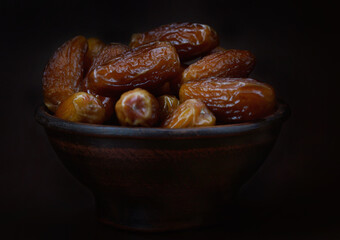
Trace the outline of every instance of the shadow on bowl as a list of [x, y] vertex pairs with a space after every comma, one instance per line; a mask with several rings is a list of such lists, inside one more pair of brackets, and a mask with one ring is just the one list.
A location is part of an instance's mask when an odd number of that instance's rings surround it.
[[132, 128], [116, 126], [95, 125], [69, 122], [57, 118], [48, 113], [44, 105], [38, 108], [35, 116], [37, 121], [45, 128], [48, 138], [59, 158], [73, 175], [93, 192], [96, 202], [98, 217], [101, 222], [124, 229], [142, 231], [167, 231], [214, 224], [221, 222], [227, 214], [233, 198], [242, 185], [247, 182], [263, 163], [275, 143], [283, 123], [288, 117], [290, 113], [287, 104], [280, 102], [275, 113], [257, 122], [200, 128], [176, 129], [148, 128]]

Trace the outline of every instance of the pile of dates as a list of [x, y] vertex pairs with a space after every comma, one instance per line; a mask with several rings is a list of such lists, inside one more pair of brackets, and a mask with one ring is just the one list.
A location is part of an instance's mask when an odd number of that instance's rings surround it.
[[133, 34], [129, 46], [119, 43], [113, 43], [107, 44], [96, 38], [87, 39], [82, 36], [77, 36], [63, 44], [54, 54], [45, 68], [43, 76], [43, 92], [45, 105], [57, 117], [68, 121], [99, 124], [106, 124], [127, 126], [177, 128], [212, 126], [218, 124], [225, 124], [255, 121], [265, 117], [275, 111], [276, 101], [274, 90], [271, 86], [248, 77], [255, 65], [255, 56], [246, 50], [226, 49], [219, 46], [219, 39], [217, 33], [207, 25], [195, 23], [176, 23], [161, 26], [147, 32]]

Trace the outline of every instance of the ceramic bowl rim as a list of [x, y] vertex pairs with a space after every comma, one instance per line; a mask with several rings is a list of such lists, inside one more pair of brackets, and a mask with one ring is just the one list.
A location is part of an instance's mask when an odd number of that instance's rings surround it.
[[103, 125], [82, 123], [77, 123], [63, 120], [54, 116], [48, 112], [47, 108], [43, 104], [37, 107], [35, 114], [35, 119], [47, 129], [59, 132], [69, 133], [78, 135], [98, 137], [109, 138], [113, 137], [126, 138], [157, 138], [161, 139], [192, 138], [207, 138], [223, 136], [245, 134], [250, 132], [267, 126], [273, 124], [273, 122], [282, 121], [286, 120], [290, 114], [290, 110], [288, 104], [281, 100], [278, 101], [276, 112], [260, 120], [252, 122], [240, 123], [214, 126], [209, 127], [174, 129], [167, 129], [158, 127], [156, 128], [128, 127], [107, 125]]

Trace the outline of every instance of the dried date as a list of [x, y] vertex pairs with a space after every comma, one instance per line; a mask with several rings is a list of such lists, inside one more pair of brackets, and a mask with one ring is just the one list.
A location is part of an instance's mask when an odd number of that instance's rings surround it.
[[211, 126], [215, 125], [216, 119], [212, 112], [208, 109], [202, 101], [197, 99], [188, 99], [182, 103], [175, 109], [162, 126], [166, 128], [181, 128], [198, 127]]
[[91, 123], [100, 124], [105, 121], [105, 109], [100, 100], [94, 96], [90, 94], [83, 92], [79, 92], [72, 95], [60, 104], [56, 111], [55, 116], [65, 120], [76, 122]]
[[50, 111], [55, 112], [60, 103], [67, 99], [70, 96], [78, 91], [83, 77], [83, 72], [84, 56], [86, 52], [87, 48], [87, 41], [85, 37], [81, 36], [77, 36], [63, 44], [54, 54], [49, 61], [44, 70], [42, 83], [43, 87], [44, 102], [47, 107]]
[[207, 25], [195, 23], [174, 23], [172, 24], [164, 25], [149, 31], [143, 33], [139, 33], [133, 34], [130, 43], [130, 47], [134, 48], [146, 43], [154, 41], [169, 41], [176, 49], [181, 60], [189, 60], [204, 54], [215, 48], [219, 43], [219, 39], [216, 31]]
[[116, 115], [121, 125], [126, 126], [138, 126], [149, 127], [153, 126], [157, 124], [159, 119], [159, 104], [156, 98], [152, 94], [145, 90], [138, 88], [128, 91], [121, 95], [120, 99], [118, 101], [115, 106]]
[[159, 87], [177, 75], [180, 69], [180, 64], [178, 56], [174, 47], [170, 44], [166, 42], [152, 42], [126, 52], [111, 60], [106, 64], [94, 68], [88, 76], [88, 87], [93, 91], [103, 96], [114, 96], [122, 92], [130, 90], [139, 87], [149, 90]]
[[247, 77], [253, 69], [255, 65], [255, 58], [253, 54], [246, 50], [237, 50], [234, 49], [230, 50], [219, 50], [216, 52], [206, 56], [200, 60], [192, 64], [183, 72], [182, 77], [182, 83], [190, 81], [195, 81], [206, 78], [213, 77], [225, 77], [234, 78], [238, 77], [242, 78]]
[[262, 118], [272, 113], [276, 104], [274, 89], [270, 85], [248, 78], [210, 78], [199, 81], [193, 81], [185, 83], [181, 86], [180, 93], [180, 100], [183, 101], [194, 98], [203, 101], [206, 105], [215, 115], [219, 123], [228, 123], [254, 121]]

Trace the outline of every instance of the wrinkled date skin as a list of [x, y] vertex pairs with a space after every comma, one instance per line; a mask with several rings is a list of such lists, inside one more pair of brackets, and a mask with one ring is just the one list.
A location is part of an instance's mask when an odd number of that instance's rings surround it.
[[180, 69], [180, 62], [175, 49], [172, 45], [166, 42], [153, 42], [126, 52], [113, 59], [106, 64], [99, 66], [92, 70], [88, 77], [88, 88], [102, 96], [114, 96], [120, 93], [139, 87], [149, 90], [159, 87], [177, 75]]
[[160, 110], [160, 122], [164, 122], [174, 110], [178, 107], [180, 103], [176, 96], [168, 95], [163, 95], [157, 98], [159, 104]]
[[85, 73], [87, 73], [91, 66], [94, 60], [100, 53], [105, 46], [106, 45], [104, 42], [97, 38], [88, 38], [87, 41], [88, 47], [87, 51], [85, 55], [84, 61], [84, 65]]
[[121, 125], [126, 126], [134, 126], [151, 127], [157, 124], [159, 120], [159, 104], [156, 98], [152, 94], [145, 90], [138, 88], [128, 91], [121, 95], [120, 99], [118, 101], [115, 106], [116, 115]]
[[179, 56], [182, 61], [189, 60], [206, 53], [210, 51], [216, 47], [219, 43], [219, 39], [217, 33], [209, 26], [203, 24], [193, 23], [174, 23], [172, 24], [164, 25], [144, 33], [139, 33], [133, 34], [130, 43], [130, 47], [134, 48], [146, 43], [154, 41], [169, 41], [176, 49]]
[[203, 102], [197, 99], [189, 99], [184, 102], [177, 107], [167, 119], [162, 126], [165, 128], [184, 128], [195, 127], [214, 126], [216, 122], [216, 119], [212, 112], [207, 108]]
[[96, 97], [90, 94], [83, 92], [79, 92], [72, 95], [60, 104], [56, 111], [55, 116], [68, 121], [77, 122], [89, 123], [100, 124], [104, 122], [105, 118], [105, 109], [100, 100]]
[[247, 77], [253, 69], [255, 65], [255, 56], [246, 50], [237, 50], [233, 49], [231, 50], [219, 50], [216, 52], [206, 56], [200, 60], [192, 64], [183, 72], [182, 77], [182, 83], [190, 81], [195, 81], [206, 78], [213, 77], [225, 77], [234, 78], [238, 77], [242, 78]]
[[55, 112], [60, 103], [67, 99], [68, 97], [77, 92], [80, 86], [83, 75], [84, 56], [86, 52], [87, 48], [87, 41], [85, 37], [81, 36], [77, 36], [65, 43], [57, 50], [49, 61], [44, 71], [42, 83], [43, 87], [44, 102], [47, 107], [50, 111]]
[[180, 100], [181, 102], [191, 98], [199, 99], [204, 102], [209, 109], [214, 113], [219, 123], [229, 123], [253, 121], [260, 119], [270, 114], [274, 111], [276, 104], [276, 100], [274, 90], [270, 85], [248, 78], [209, 78], [201, 81], [196, 81], [188, 82], [182, 85], [180, 91]]

